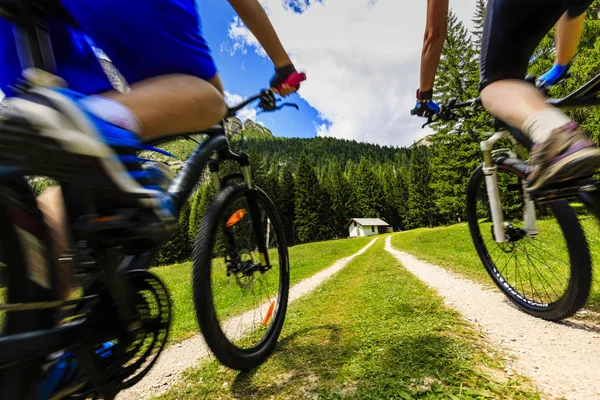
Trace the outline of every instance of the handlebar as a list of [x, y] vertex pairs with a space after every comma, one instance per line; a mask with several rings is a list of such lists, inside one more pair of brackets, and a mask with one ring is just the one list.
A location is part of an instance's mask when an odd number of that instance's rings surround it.
[[[439, 120], [455, 120], [460, 117], [451, 111], [473, 106], [476, 109], [482, 106], [480, 96], [463, 102], [459, 102], [455, 99], [448, 100], [448, 103], [440, 105], [440, 110], [437, 115], [430, 116], [425, 124], [422, 125], [422, 128], [430, 124]], [[524, 80], [536, 86], [537, 89], [543, 92], [547, 95], [548, 93], [548, 87], [544, 86], [540, 82], [535, 76], [529, 75]], [[555, 86], [564, 82], [572, 75], [568, 73], [560, 80], [553, 85]], [[556, 103], [556, 99], [550, 99], [547, 101], [551, 104]], [[417, 110], [411, 109], [411, 115], [415, 115]]]
[[[264, 112], [270, 112], [279, 110], [285, 107], [293, 107], [299, 110], [299, 106], [297, 104], [288, 102], [282, 104], [278, 106], [277, 103], [282, 99], [276, 99], [272, 90], [268, 89], [263, 89], [260, 93], [249, 98], [237, 105], [229, 108], [228, 109], [227, 117], [233, 117], [239, 111], [255, 100], [260, 100], [258, 107]], [[306, 81], [306, 74], [302, 72], [303, 73], [292, 73], [284, 83], [297, 89], [300, 87], [301, 82]]]
[[[459, 116], [452, 111], [469, 107], [477, 108], [481, 106], [481, 101], [479, 97], [462, 102], [457, 102], [457, 99], [452, 99], [448, 101], [448, 103], [440, 105], [440, 110], [437, 115], [435, 115], [428, 117], [427, 122], [421, 126], [424, 128], [428, 125], [439, 120], [446, 120], [446, 121], [458, 119]], [[415, 110], [411, 110], [411, 114], [416, 114]]]
[[295, 108], [299, 111], [299, 106], [294, 103], [288, 102], [277, 105], [277, 103], [282, 99], [277, 99], [274, 94], [271, 90], [265, 89], [258, 94], [251, 97], [245, 100], [241, 103], [237, 105], [230, 107], [227, 116], [228, 118], [233, 117], [242, 109], [251, 103], [257, 100], [260, 100], [258, 107], [264, 112], [270, 112], [279, 110], [285, 107], [291, 107]]

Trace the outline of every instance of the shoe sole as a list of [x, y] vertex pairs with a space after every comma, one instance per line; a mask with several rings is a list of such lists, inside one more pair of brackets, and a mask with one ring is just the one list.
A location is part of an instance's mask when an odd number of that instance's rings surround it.
[[144, 206], [154, 208], [159, 212], [160, 206], [156, 198], [156, 192], [144, 188], [131, 178], [113, 150], [103, 142], [85, 115], [74, 103], [71, 99], [49, 89], [37, 88], [36, 92], [53, 102], [53, 108], [18, 98], [11, 99], [13, 107], [27, 116], [27, 122], [34, 125], [60, 127], [60, 130], [38, 130], [29, 126], [8, 122], [0, 125], [0, 162], [27, 170], [35, 174], [51, 176], [58, 179], [73, 180], [96, 187], [106, 187], [136, 199]]
[[15, 167], [23, 170], [26, 174], [33, 175], [49, 176], [63, 182], [74, 182], [83, 189], [93, 191], [98, 200], [102, 201], [115, 202], [121, 205], [142, 205], [146, 208], [153, 209], [168, 230], [172, 228], [174, 217], [165, 214], [153, 191], [143, 197], [138, 193], [124, 193], [106, 173], [98, 157], [98, 150], [95, 155], [73, 153], [65, 150], [66, 140], [75, 140], [77, 146], [93, 145], [98, 143], [79, 132], [62, 132], [60, 142], [51, 133], [38, 131], [30, 127], [4, 123], [0, 122], [0, 165]]
[[596, 148], [583, 149], [565, 158], [544, 170], [540, 176], [531, 187], [527, 188], [527, 192], [535, 192], [548, 186], [555, 183], [578, 179], [586, 178], [592, 176], [600, 167], [600, 149]]

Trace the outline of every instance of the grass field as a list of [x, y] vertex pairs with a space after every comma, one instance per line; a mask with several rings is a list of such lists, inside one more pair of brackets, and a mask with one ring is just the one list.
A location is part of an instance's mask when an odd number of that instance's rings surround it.
[[[395, 248], [411, 253], [422, 259], [445, 267], [485, 284], [493, 285], [493, 282], [485, 270], [477, 254], [470, 235], [467, 222], [446, 227], [429, 229], [425, 228], [408, 231], [395, 235], [392, 239], [392, 243]], [[561, 272], [565, 274], [564, 279], [568, 279], [568, 271], [564, 267], [567, 255], [563, 237], [557, 226], [553, 221], [538, 221], [538, 226], [541, 233], [537, 240], [538, 253], [530, 260], [526, 260], [520, 264], [523, 270], [528, 271], [528, 263], [534, 262], [540, 266], [542, 259], [552, 266], [552, 271], [547, 271], [543, 277], [538, 271], [532, 274], [533, 287], [546, 279], [551, 280], [555, 274], [562, 279]], [[580, 220], [585, 232], [592, 256], [592, 263], [594, 267], [600, 265], [600, 236], [597, 222], [588, 215], [581, 213]], [[600, 280], [595, 267], [591, 293], [586, 308], [595, 311], [600, 311]], [[512, 282], [519, 280], [525, 281], [531, 277], [516, 277]], [[485, 230], [491, 229], [490, 224], [486, 224], [482, 230], [485, 238]], [[502, 259], [490, 251], [492, 258]], [[500, 269], [503, 263], [497, 260], [496, 264]], [[511, 273], [511, 278], [515, 278], [514, 273]]]
[[208, 361], [197, 368], [187, 371], [184, 380], [159, 399], [225, 399], [244, 398], [279, 399], [339, 399], [343, 398], [378, 399], [538, 398], [523, 378], [514, 376], [509, 379], [503, 371], [499, 356], [482, 342], [478, 333], [473, 331], [456, 313], [444, 307], [441, 299], [429, 288], [403, 269], [393, 257], [383, 250], [384, 238], [380, 237], [376, 244], [312, 293], [291, 305], [277, 350], [264, 364], [251, 372], [239, 374], [222, 366], [215, 361]]
[[[154, 268], [151, 271], [155, 273], [164, 281], [171, 293], [173, 302], [173, 320], [171, 342], [175, 343], [199, 333], [194, 308], [192, 297], [191, 277], [192, 273], [192, 262], [167, 266]], [[289, 249], [290, 259], [290, 279], [291, 285], [300, 281], [329, 266], [339, 259], [353, 254], [366, 245], [372, 239], [366, 238], [357, 238], [307, 244], [295, 246]]]

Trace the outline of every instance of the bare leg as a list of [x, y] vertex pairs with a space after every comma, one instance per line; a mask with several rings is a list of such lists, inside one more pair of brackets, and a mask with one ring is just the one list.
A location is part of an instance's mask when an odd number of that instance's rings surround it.
[[131, 91], [127, 93], [121, 93], [114, 91], [103, 94], [103, 96], [122, 104], [134, 113], [141, 126], [141, 135], [145, 138], [172, 133], [176, 133], [203, 130], [219, 122], [227, 114], [220, 80], [217, 76], [209, 82], [189, 75], [173, 74], [148, 79], [131, 85]]
[[[219, 77], [215, 76], [210, 82], [188, 75], [166, 75], [134, 84], [129, 93], [110, 92], [103, 95], [128, 107], [136, 116], [142, 127], [142, 136], [147, 138], [158, 135], [206, 129], [218, 122], [225, 116], [226, 108], [223, 96], [223, 88]], [[68, 252], [71, 247], [71, 242], [68, 231], [65, 205], [60, 187], [52, 187], [43, 192], [38, 198], [38, 205], [43, 214], [58, 255]], [[60, 263], [59, 280], [61, 297], [68, 298], [72, 273], [70, 264]]]
[[532, 85], [521, 80], [507, 79], [494, 82], [483, 89], [481, 93], [481, 99], [484, 106], [488, 111], [501, 120], [510, 125], [520, 129], [528, 118], [537, 112], [553, 107], [545, 103], [545, 99], [539, 91]]
[[[66, 211], [62, 196], [62, 192], [60, 187], [52, 187], [45, 190], [37, 199], [39, 208], [42, 212], [55, 248], [55, 253], [60, 256], [70, 250], [70, 238], [68, 234]], [[59, 292], [62, 299], [68, 298], [72, 274], [70, 263], [58, 263], [58, 284], [61, 285]]]

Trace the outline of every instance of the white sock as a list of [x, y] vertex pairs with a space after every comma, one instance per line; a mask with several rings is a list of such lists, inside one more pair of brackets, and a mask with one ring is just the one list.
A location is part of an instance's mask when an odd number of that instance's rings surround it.
[[563, 113], [558, 108], [552, 107], [536, 113], [529, 117], [524, 123], [521, 128], [524, 133], [533, 140], [534, 143], [541, 143], [550, 137], [553, 130], [567, 124], [567, 123], [571, 122], [570, 118]]
[[81, 100], [80, 103], [90, 112], [99, 118], [119, 127], [139, 134], [141, 131], [141, 125], [135, 114], [127, 107], [113, 100], [100, 96], [95, 95], [93, 96], [89, 96]]

